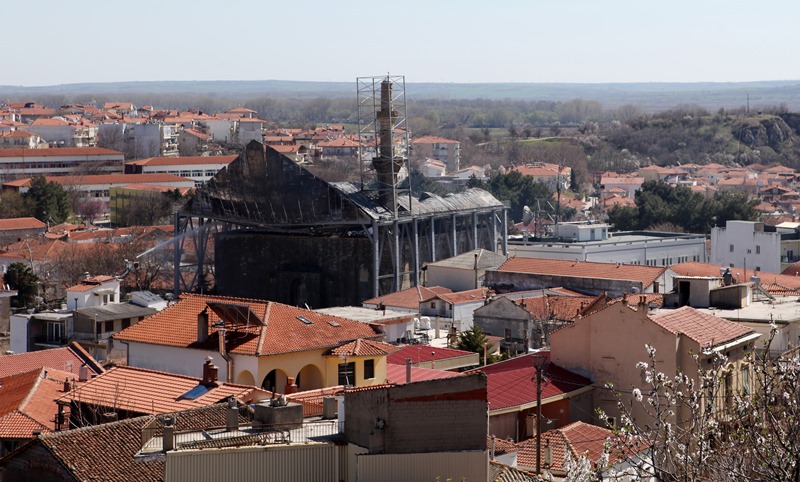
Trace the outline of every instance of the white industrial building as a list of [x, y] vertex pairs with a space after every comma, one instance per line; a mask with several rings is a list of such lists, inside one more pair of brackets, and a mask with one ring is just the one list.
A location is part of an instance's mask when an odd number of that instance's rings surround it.
[[556, 236], [538, 240], [524, 236], [509, 237], [509, 256], [616, 263], [652, 266], [666, 266], [688, 261], [708, 262], [706, 251], [706, 236], [701, 234], [666, 233], [637, 231], [610, 233], [608, 224], [562, 223], [555, 227]]

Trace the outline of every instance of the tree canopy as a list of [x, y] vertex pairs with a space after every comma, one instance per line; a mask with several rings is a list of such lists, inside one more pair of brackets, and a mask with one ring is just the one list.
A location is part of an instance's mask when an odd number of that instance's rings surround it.
[[55, 182], [49, 182], [42, 176], [33, 178], [30, 188], [22, 197], [27, 200], [33, 205], [33, 216], [45, 223], [51, 222], [55, 225], [66, 221], [70, 214], [70, 202], [68, 193], [61, 185]]
[[8, 284], [11, 289], [18, 292], [17, 296], [12, 298], [12, 306], [17, 307], [27, 307], [33, 305], [37, 292], [37, 284], [38, 278], [33, 272], [30, 267], [22, 263], [11, 263], [8, 268], [3, 278], [4, 282]]
[[635, 195], [635, 207], [616, 206], [609, 210], [609, 222], [615, 226], [615, 230], [642, 230], [651, 229], [655, 226], [669, 224], [680, 227], [684, 232], [699, 233], [709, 233], [711, 228], [716, 224], [724, 225], [727, 220], [745, 220], [754, 221], [760, 217], [755, 208], [759, 201], [749, 199], [746, 192], [719, 191], [710, 198], [692, 191], [688, 187], [680, 186], [674, 187], [660, 181], [647, 181]]

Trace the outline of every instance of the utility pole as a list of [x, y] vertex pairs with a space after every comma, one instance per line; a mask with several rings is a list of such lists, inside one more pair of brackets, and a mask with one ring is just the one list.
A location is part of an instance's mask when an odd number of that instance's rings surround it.
[[536, 444], [537, 448], [536, 463], [536, 471], [537, 477], [541, 472], [541, 406], [542, 384], [543, 378], [542, 371], [545, 369], [547, 357], [544, 355], [538, 354], [532, 356], [535, 362], [536, 376], [536, 398], [537, 404], [536, 427]]

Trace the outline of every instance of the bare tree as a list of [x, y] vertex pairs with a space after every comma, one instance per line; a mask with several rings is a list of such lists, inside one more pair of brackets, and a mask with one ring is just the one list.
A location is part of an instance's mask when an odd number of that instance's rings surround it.
[[[800, 481], [800, 391], [800, 349], [795, 349], [775, 359], [770, 359], [768, 349], [748, 353], [740, 388], [731, 386], [732, 375], [724, 353], [718, 352], [698, 368], [699, 377], [693, 378], [680, 373], [670, 376], [659, 371], [655, 349], [648, 346], [648, 361], [639, 363], [645, 382], [644, 386], [623, 394], [618, 387], [608, 387], [616, 394], [622, 415], [617, 435], [610, 440], [606, 450], [613, 455], [617, 451], [629, 451], [632, 444], [644, 444], [649, 456], [632, 460], [631, 467], [641, 480], [676, 481]], [[649, 420], [633, 419], [635, 407], [643, 408], [649, 415]], [[777, 331], [774, 325], [765, 347], [769, 346]]]

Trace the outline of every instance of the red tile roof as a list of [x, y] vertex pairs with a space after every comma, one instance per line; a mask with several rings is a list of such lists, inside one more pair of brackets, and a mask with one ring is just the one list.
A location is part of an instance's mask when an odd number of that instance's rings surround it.
[[[551, 453], [551, 462], [550, 469], [557, 472], [562, 472], [566, 470], [564, 463], [566, 452], [569, 451], [574, 461], [584, 455], [594, 466], [603, 453], [606, 441], [614, 435], [612, 430], [578, 421], [557, 429], [542, 433], [542, 444], [550, 447]], [[516, 444], [519, 448], [517, 455], [518, 466], [535, 468], [537, 455], [536, 439], [532, 439]], [[615, 457], [609, 461], [612, 466], [620, 461]]]
[[388, 307], [399, 307], [408, 309], [419, 310], [419, 303], [432, 298], [439, 294], [453, 292], [448, 288], [439, 286], [429, 287], [418, 286], [409, 288], [393, 293], [363, 301], [363, 304], [371, 304], [378, 305], [382, 303]]
[[217, 403], [230, 396], [244, 401], [259, 400], [271, 397], [272, 393], [250, 386], [221, 383], [196, 398], [191, 399], [181, 398], [182, 395], [199, 385], [201, 380], [193, 377], [125, 366], [113, 368], [85, 383], [59, 398], [60, 402], [74, 402], [129, 411], [138, 414], [159, 414], [199, 407]]
[[497, 269], [500, 271], [585, 278], [638, 281], [643, 283], [645, 288], [650, 286], [666, 271], [668, 267], [657, 267], [611, 263], [605, 263], [582, 261], [545, 259], [541, 258], [512, 257]]
[[421, 137], [416, 139], [412, 141], [412, 144], [459, 144], [459, 141], [444, 138], [435, 136], [427, 136]]
[[[487, 374], [487, 388], [490, 411], [536, 404], [536, 355], [524, 355], [472, 370], [466, 373], [482, 371]], [[546, 381], [542, 384], [542, 399], [545, 404], [546, 399], [591, 386], [591, 380], [549, 363], [549, 352], [541, 352], [537, 355], [545, 356], [547, 362], [544, 376]]]
[[226, 155], [224, 156], [191, 156], [169, 157], [155, 157], [128, 162], [126, 164], [130, 165], [151, 166], [195, 165], [212, 164], [231, 164], [239, 155]]
[[474, 355], [474, 352], [444, 347], [434, 347], [422, 345], [404, 345], [390, 354], [387, 359], [388, 364], [405, 365], [407, 358], [411, 358], [413, 363], [415, 364]]
[[46, 227], [46, 224], [33, 217], [25, 217], [23, 218], [14, 218], [0, 219], [0, 231], [24, 229], [42, 229]]
[[[726, 268], [726, 266], [697, 262], [687, 262], [673, 265], [669, 268], [680, 276], [707, 276], [720, 277], [721, 273], [720, 269]], [[790, 289], [800, 289], [800, 276], [795, 276], [787, 274], [776, 274], [763, 272], [759, 272], [758, 275], [761, 279], [762, 284], [766, 285], [771, 283], [775, 283]], [[754, 273], [754, 270], [748, 269], [745, 277], [745, 270], [740, 267], [734, 267], [730, 270], [734, 275], [734, 279], [739, 278], [739, 282], [749, 281], [749, 277]]]
[[479, 288], [477, 289], [448, 293], [441, 293], [436, 295], [435, 297], [453, 305], [465, 303], [482, 301], [486, 299], [488, 294], [488, 288]]
[[[63, 467], [71, 473], [75, 480], [129, 482], [160, 482], [164, 480], [165, 462], [164, 458], [149, 458], [143, 459], [134, 457], [142, 447], [142, 429], [162, 426], [155, 416], [148, 415], [121, 421], [41, 435], [36, 442], [50, 452]], [[176, 418], [175, 431], [199, 430], [225, 425], [225, 407], [221, 404], [213, 406], [179, 412]], [[240, 423], [248, 422], [240, 416]]]
[[[424, 381], [429, 380], [454, 377], [463, 375], [460, 373], [441, 370], [417, 367], [411, 367], [412, 373], [411, 378], [412, 382]], [[388, 383], [395, 384], [402, 384], [406, 383], [406, 367], [402, 365], [392, 364], [387, 364], [386, 371], [386, 379]]]
[[[142, 174], [107, 174], [76, 176], [46, 176], [46, 182], [55, 182], [63, 185], [72, 186], [103, 184], [114, 184], [149, 183], [194, 183], [192, 179], [165, 173], [146, 173]], [[28, 178], [3, 184], [9, 185], [25, 187], [29, 186], [33, 178]]]
[[716, 316], [706, 314], [688, 306], [685, 306], [676, 310], [664, 311], [658, 314], [649, 316], [654, 322], [674, 334], [682, 333], [698, 343], [702, 347], [714, 346], [732, 341], [755, 332], [752, 329]]
[[37, 368], [30, 371], [0, 378], [0, 439], [19, 438], [31, 438], [34, 431], [47, 432], [55, 429], [54, 419], [58, 409], [54, 400], [63, 394], [63, 382], [72, 377], [71, 373], [51, 369]]
[[562, 321], [570, 321], [576, 318], [580, 314], [584, 314], [585, 310], [595, 303], [599, 298], [604, 299], [606, 295], [601, 295], [593, 297], [587, 296], [555, 296], [546, 294], [541, 296], [516, 300], [517, 304], [524, 304], [524, 309], [537, 319], [552, 319]]
[[23, 372], [27, 372], [33, 369], [44, 368], [53, 369], [70, 373], [77, 378], [79, 374], [80, 367], [86, 362], [90, 374], [100, 374], [105, 370], [81, 347], [74, 342], [70, 346], [10, 355], [0, 356], [0, 378], [10, 375]]
[[109, 149], [93, 147], [86, 147], [82, 148], [54, 148], [32, 149], [8, 149], [0, 150], [0, 158], [5, 157], [23, 157], [30, 158], [59, 156], [94, 156], [101, 155], [110, 156], [108, 155], [120, 156], [120, 160], [124, 154], [121, 152]]
[[391, 353], [397, 349], [395, 346], [388, 343], [362, 339], [358, 339], [330, 350], [329, 355], [334, 356], [385, 356]]
[[[156, 314], [114, 335], [114, 339], [121, 340], [171, 346], [195, 348], [215, 348], [218, 343], [218, 332], [216, 327], [211, 328], [208, 342], [202, 345], [197, 343], [197, 315], [207, 307], [207, 302], [227, 303], [245, 306], [265, 324], [256, 322], [246, 327], [238, 326], [240, 335], [235, 343], [229, 342], [229, 350], [234, 353], [259, 356], [335, 347], [344, 342], [359, 338], [369, 338], [378, 340], [382, 338], [370, 325], [347, 319], [269, 301], [226, 297], [184, 294], [179, 302]], [[210, 326], [221, 319], [213, 311], [208, 310]], [[224, 325], [229, 329], [235, 328], [228, 319]], [[305, 324], [301, 317], [310, 322]]]

